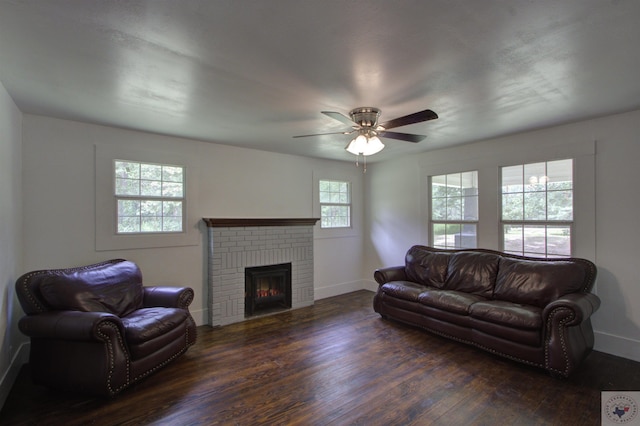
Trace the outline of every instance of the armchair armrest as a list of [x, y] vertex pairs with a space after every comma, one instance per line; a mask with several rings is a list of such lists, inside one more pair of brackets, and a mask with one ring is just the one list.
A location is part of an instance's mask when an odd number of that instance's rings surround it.
[[194, 290], [188, 287], [176, 287], [155, 286], [143, 287], [143, 307], [169, 307], [187, 309], [193, 300], [194, 296]]
[[554, 311], [556, 313], [560, 310], [573, 314], [573, 318], [563, 324], [566, 326], [570, 326], [577, 325], [588, 319], [600, 306], [600, 299], [595, 295], [591, 293], [571, 293], [573, 294], [568, 294], [552, 302], [543, 309], [543, 317], [546, 321]]
[[19, 321], [19, 329], [26, 335], [33, 338], [40, 338], [85, 341], [105, 341], [104, 333], [112, 334], [114, 327], [123, 335], [124, 331], [122, 324], [119, 318], [113, 314], [101, 312], [61, 311], [50, 311], [44, 313], [24, 316]]
[[383, 268], [377, 269], [374, 273], [374, 279], [381, 285], [391, 281], [406, 281], [407, 279], [405, 270], [405, 266], [394, 266], [392, 267]]

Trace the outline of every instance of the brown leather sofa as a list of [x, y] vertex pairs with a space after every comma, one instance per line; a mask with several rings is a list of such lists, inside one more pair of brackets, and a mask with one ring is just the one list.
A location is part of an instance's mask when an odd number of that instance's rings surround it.
[[26, 314], [19, 322], [19, 329], [31, 339], [29, 364], [34, 383], [57, 389], [99, 395], [112, 396], [154, 372], [182, 354], [196, 341], [196, 326], [188, 308], [194, 297], [193, 289], [185, 287], [143, 287], [142, 273], [135, 263], [120, 258], [78, 268], [42, 270], [26, 273], [16, 281], [17, 296]]
[[551, 259], [535, 259], [484, 249], [446, 250], [422, 246], [414, 246], [407, 251], [404, 265], [376, 270], [374, 276], [379, 285], [374, 301], [374, 310], [383, 317], [420, 327], [432, 332], [526, 364], [547, 369], [553, 376], [568, 377], [592, 350], [594, 338], [590, 317], [599, 307], [600, 299], [590, 291], [594, 283], [597, 271], [595, 265], [588, 260], [575, 258]]

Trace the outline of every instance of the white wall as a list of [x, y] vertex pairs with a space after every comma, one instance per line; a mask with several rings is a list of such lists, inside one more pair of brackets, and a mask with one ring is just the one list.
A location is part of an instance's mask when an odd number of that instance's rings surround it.
[[[94, 145], [113, 144], [135, 149], [152, 149], [191, 158], [197, 165], [198, 183], [196, 196], [187, 200], [197, 207], [197, 217], [318, 217], [313, 200], [314, 175], [347, 177], [353, 184], [355, 193], [362, 194], [362, 171], [349, 163], [313, 159], [238, 148], [222, 145], [30, 115], [24, 115], [23, 139], [25, 247], [24, 271], [45, 268], [71, 267], [117, 257], [123, 257], [137, 262], [141, 268], [146, 285], [185, 285], [194, 288], [196, 295], [191, 310], [199, 325], [207, 322], [206, 255], [206, 229], [202, 223], [189, 224], [200, 227], [201, 236], [194, 246], [101, 251], [95, 250]], [[329, 238], [316, 226], [314, 243], [316, 299], [349, 291], [359, 279], [362, 263], [362, 195], [354, 197], [354, 230], [359, 230], [348, 238]]]
[[412, 244], [427, 244], [427, 175], [478, 169], [481, 187], [496, 189], [481, 193], [480, 210], [479, 247], [499, 249], [498, 218], [497, 168], [503, 165], [576, 157], [575, 219], [576, 233], [574, 255], [594, 261], [600, 269], [595, 291], [602, 300], [602, 307], [593, 317], [597, 350], [640, 361], [640, 310], [637, 306], [640, 295], [636, 265], [640, 232], [637, 216], [640, 211], [640, 198], [637, 184], [640, 180], [640, 168], [637, 164], [640, 157], [640, 111], [628, 113], [530, 132], [422, 154], [370, 166], [367, 174], [366, 191], [365, 273], [369, 279], [376, 268], [404, 263], [405, 252]]
[[16, 326], [22, 311], [15, 296], [14, 285], [22, 269], [22, 224], [21, 137], [22, 115], [1, 83], [0, 85], [0, 339], [0, 406], [1, 408], [18, 373], [21, 366], [26, 360], [27, 351], [20, 345], [25, 341]]

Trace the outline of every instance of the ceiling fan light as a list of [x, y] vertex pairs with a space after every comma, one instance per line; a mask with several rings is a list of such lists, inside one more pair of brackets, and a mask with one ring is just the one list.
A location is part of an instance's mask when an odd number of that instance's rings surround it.
[[361, 154], [366, 155], [364, 153], [367, 148], [367, 138], [363, 135], [359, 135], [349, 143], [349, 144], [345, 149], [349, 152], [355, 155], [359, 155]]
[[363, 155], [366, 156], [375, 154], [381, 151], [385, 146], [377, 136], [372, 136], [374, 137], [369, 138], [363, 151], [362, 152]]

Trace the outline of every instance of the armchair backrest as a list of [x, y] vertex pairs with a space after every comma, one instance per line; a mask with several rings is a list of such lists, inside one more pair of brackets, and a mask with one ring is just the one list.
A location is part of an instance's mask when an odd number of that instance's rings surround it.
[[16, 281], [16, 292], [19, 300], [26, 314], [30, 315], [52, 310], [70, 310], [90, 312], [108, 312], [118, 316], [124, 316], [133, 311], [142, 307], [143, 300], [142, 273], [135, 263], [122, 259], [113, 259], [96, 264], [74, 268], [41, 270], [30, 272], [23, 275]]

